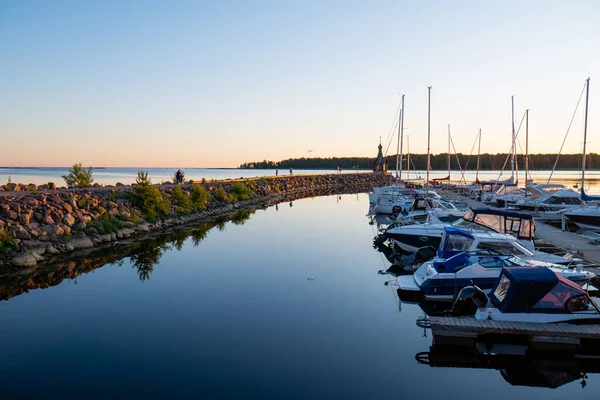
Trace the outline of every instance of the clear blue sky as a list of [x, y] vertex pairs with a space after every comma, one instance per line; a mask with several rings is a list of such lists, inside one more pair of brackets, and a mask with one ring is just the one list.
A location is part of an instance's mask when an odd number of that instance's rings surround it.
[[[532, 153], [557, 152], [587, 76], [592, 76], [588, 133], [589, 151], [600, 152], [600, 7], [600, 1], [308, 1], [59, 1], [0, 0], [0, 165], [27, 166], [65, 166], [77, 162], [97, 166], [234, 167], [245, 161], [310, 156], [374, 156], [379, 137], [387, 138], [402, 93], [406, 95], [405, 134], [410, 136], [410, 152], [426, 152], [427, 86], [432, 85], [432, 153], [446, 152], [449, 123], [457, 151], [469, 154], [479, 127], [483, 130], [482, 152], [507, 152], [510, 147], [510, 96], [514, 94], [517, 120], [530, 108], [530, 148]], [[581, 152], [583, 112], [579, 111], [563, 152]]]

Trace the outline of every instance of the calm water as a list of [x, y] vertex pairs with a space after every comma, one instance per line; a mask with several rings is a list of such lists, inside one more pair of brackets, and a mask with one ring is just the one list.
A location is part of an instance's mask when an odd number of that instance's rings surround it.
[[[212, 228], [204, 225], [195, 231], [184, 232], [152, 242], [139, 243], [130, 256], [54, 286], [17, 295], [0, 303], [2, 318], [0, 326], [0, 387], [4, 398], [155, 398], [180, 398], [403, 399], [480, 399], [533, 398], [556, 399], [597, 399], [600, 392], [600, 377], [590, 374], [584, 390], [576, 380], [554, 389], [510, 385], [496, 369], [434, 368], [415, 362], [415, 354], [429, 350], [433, 340], [414, 324], [423, 313], [418, 306], [398, 303], [395, 287], [383, 285], [390, 278], [376, 273], [389, 265], [371, 246], [375, 230], [367, 220], [368, 197], [364, 194], [305, 199], [254, 212]], [[10, 281], [0, 280], [2, 288]]]
[[[69, 168], [0, 168], [0, 185], [7, 183], [10, 177], [12, 182], [25, 184], [32, 183], [39, 185], [51, 181], [56, 183], [60, 186], [64, 186], [64, 180], [60, 177], [68, 173]], [[199, 181], [203, 179], [229, 179], [258, 177], [275, 175], [275, 170], [243, 169], [211, 169], [189, 168], [184, 170], [185, 178]], [[118, 182], [129, 184], [134, 182], [137, 175], [138, 168], [106, 168], [93, 170], [94, 182], [102, 184], [114, 184]], [[555, 171], [552, 177], [552, 183], [562, 183], [569, 187], [579, 184], [581, 177], [581, 171]], [[177, 169], [173, 168], [143, 168], [149, 175], [154, 183], [171, 181]], [[586, 176], [586, 185], [591, 191], [600, 193], [600, 171], [587, 171]], [[475, 180], [476, 171], [468, 171], [463, 175], [455, 170], [451, 175], [451, 179], [456, 182], [460, 181], [470, 183]], [[510, 177], [510, 172], [501, 175], [499, 171], [480, 171], [478, 176], [480, 180], [493, 179], [506, 179]], [[531, 171], [531, 176], [536, 183], [546, 183], [550, 175], [550, 171]], [[293, 170], [294, 175], [307, 174], [323, 174], [338, 173], [334, 170]], [[404, 173], [403, 178], [414, 179], [426, 177], [425, 171], [412, 171], [408, 174]], [[438, 178], [448, 176], [448, 171], [430, 171], [430, 178]], [[289, 169], [279, 169], [279, 176], [289, 175]], [[522, 170], [519, 174], [519, 181], [523, 184], [525, 175]], [[356, 170], [343, 169], [341, 173], [356, 173]], [[369, 172], [364, 169], [359, 172]]]

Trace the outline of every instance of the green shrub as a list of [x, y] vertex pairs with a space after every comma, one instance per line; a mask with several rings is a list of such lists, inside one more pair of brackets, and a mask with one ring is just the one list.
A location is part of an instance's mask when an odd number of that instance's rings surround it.
[[81, 163], [77, 163], [79, 164], [74, 164], [67, 175], [62, 176], [66, 183], [68, 187], [72, 187], [83, 188], [91, 187], [94, 180], [92, 177], [92, 167], [89, 167], [87, 171], [83, 168]]
[[171, 201], [181, 208], [181, 211], [190, 211], [192, 207], [192, 203], [190, 197], [183, 192], [182, 188], [178, 184], [173, 190], [171, 194]]
[[151, 185], [151, 180], [148, 175], [148, 171], [146, 171], [138, 170], [136, 180], [136, 184], [146, 186]]
[[167, 214], [169, 210], [169, 204], [167, 200], [157, 187], [151, 185], [150, 180], [148, 177], [148, 172], [138, 171], [138, 176], [136, 180], [137, 185], [132, 192], [131, 199], [132, 204], [137, 207], [149, 218], [149, 222], [154, 222], [158, 216], [162, 216]]
[[223, 187], [219, 187], [215, 192], [214, 194], [214, 198], [219, 201], [227, 203], [231, 202], [231, 200], [229, 196], [225, 190], [224, 191]]
[[122, 222], [120, 219], [113, 217], [107, 218], [102, 218], [87, 224], [86, 229], [93, 228], [97, 230], [99, 234], [103, 234], [115, 232], [122, 227]]
[[202, 178], [201, 182], [202, 184], [206, 184], [207, 182], [206, 178]]
[[3, 228], [1, 229], [0, 230], [0, 252], [4, 252], [12, 248], [16, 245], [16, 241], [12, 236], [8, 230], [9, 229]]
[[231, 193], [230, 197], [234, 200], [245, 200], [249, 199], [249, 195], [250, 191], [248, 187], [241, 183], [237, 182], [232, 184], [231, 189]]
[[211, 199], [211, 194], [202, 186], [198, 184], [194, 184], [191, 188], [191, 197], [192, 207], [196, 210], [204, 210]]

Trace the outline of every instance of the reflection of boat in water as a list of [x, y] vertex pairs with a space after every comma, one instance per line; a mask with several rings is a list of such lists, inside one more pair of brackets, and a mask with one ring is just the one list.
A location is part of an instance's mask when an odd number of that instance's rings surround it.
[[506, 382], [514, 386], [522, 386], [556, 388], [578, 380], [584, 389], [587, 384], [588, 374], [595, 374], [600, 373], [600, 355], [577, 350], [560, 352], [533, 347], [525, 344], [506, 344], [489, 339], [484, 342], [468, 343], [445, 343], [434, 337], [433, 342], [428, 352], [417, 353], [415, 357], [418, 363], [428, 365], [433, 368], [459, 368], [482, 369], [497, 369]]

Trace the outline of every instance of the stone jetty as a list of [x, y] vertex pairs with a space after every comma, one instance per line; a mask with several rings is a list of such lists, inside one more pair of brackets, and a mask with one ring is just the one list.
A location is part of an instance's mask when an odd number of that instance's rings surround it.
[[[390, 175], [368, 173], [354, 174], [305, 175], [205, 182], [201, 183], [187, 182], [182, 185], [166, 184], [153, 185], [155, 196], [149, 199], [136, 197], [136, 185], [105, 186], [80, 189], [57, 188], [54, 183], [37, 186], [11, 183], [0, 187], [0, 266], [11, 267], [34, 267], [40, 263], [49, 263], [54, 256], [64, 256], [82, 250], [100, 246], [154, 232], [161, 232], [176, 226], [197, 222], [236, 212], [251, 207], [266, 206], [285, 199], [337, 193], [353, 193], [370, 190], [374, 186], [390, 184]], [[158, 207], [159, 212], [147, 205], [152, 200]]]

